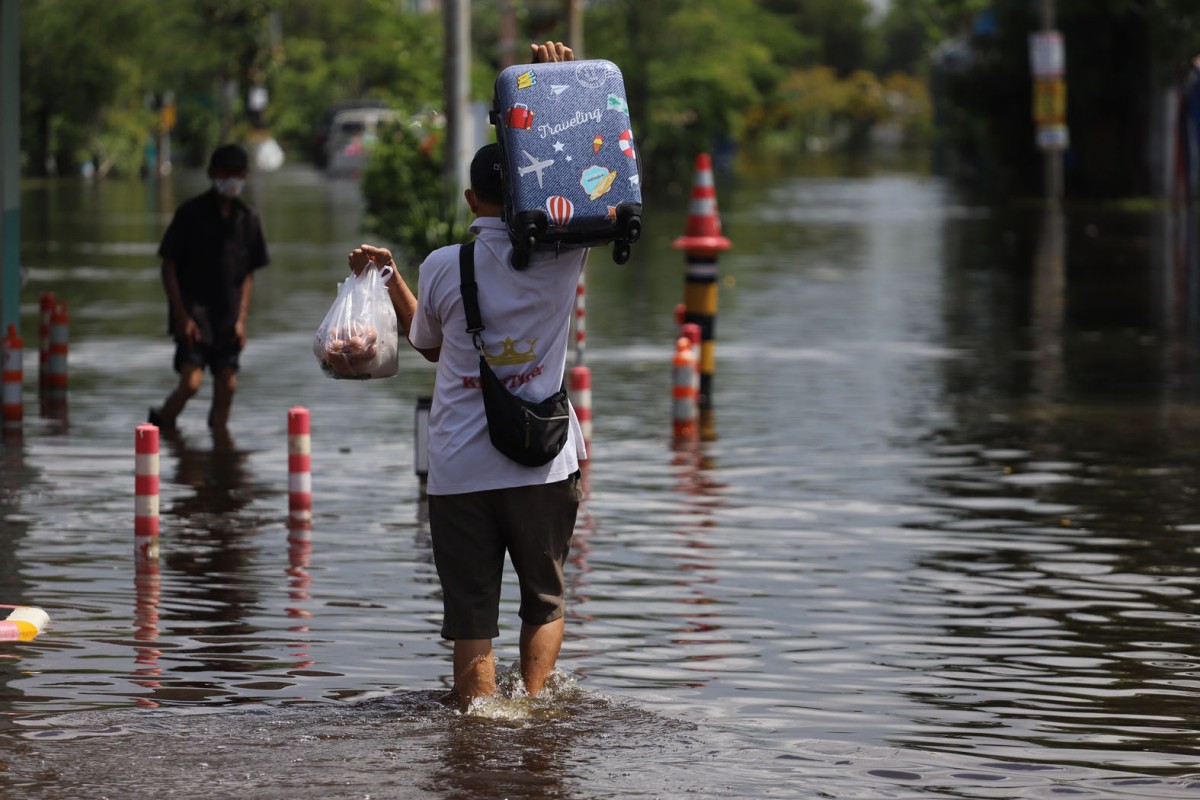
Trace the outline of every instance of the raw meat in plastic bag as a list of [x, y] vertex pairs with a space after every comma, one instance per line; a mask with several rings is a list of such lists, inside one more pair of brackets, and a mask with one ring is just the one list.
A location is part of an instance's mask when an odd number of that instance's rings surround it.
[[391, 274], [390, 266], [381, 270], [372, 262], [358, 276], [352, 275], [338, 285], [338, 294], [314, 336], [313, 351], [323, 371], [331, 378], [363, 380], [393, 376], [398, 373], [398, 342], [397, 319], [385, 285]]

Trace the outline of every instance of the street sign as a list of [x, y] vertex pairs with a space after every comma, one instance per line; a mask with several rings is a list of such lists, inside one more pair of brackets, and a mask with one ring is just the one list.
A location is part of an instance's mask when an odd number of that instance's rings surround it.
[[1030, 44], [1030, 66], [1033, 76], [1038, 79], [1049, 78], [1062, 78], [1065, 74], [1065, 54], [1062, 36], [1058, 30], [1043, 30], [1031, 34], [1029, 38]]

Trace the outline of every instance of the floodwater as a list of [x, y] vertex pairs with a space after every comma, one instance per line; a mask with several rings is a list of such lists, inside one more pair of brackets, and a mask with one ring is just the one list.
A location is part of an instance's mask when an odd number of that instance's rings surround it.
[[[1062, 218], [978, 206], [935, 178], [897, 171], [808, 174], [753, 169], [717, 183], [722, 220], [736, 247], [723, 255], [710, 434], [694, 449], [672, 445], [669, 397], [674, 311], [683, 294], [685, 261], [669, 242], [683, 232], [687, 195], [649, 206], [646, 237], [624, 267], [595, 252], [588, 270], [586, 359], [593, 380], [594, 455], [569, 570], [569, 616], [560, 672], [545, 695], [531, 702], [506, 674], [504, 695], [464, 716], [445, 704], [450, 652], [437, 636], [440, 606], [414, 452], [414, 403], [432, 387], [432, 368], [408, 352], [396, 378], [361, 384], [324, 379], [308, 348], [353, 246], [365, 238], [357, 188], [298, 167], [252, 177], [247, 198], [263, 211], [273, 262], [260, 276], [229, 441], [206, 431], [207, 386], [182, 417], [180, 436], [163, 440], [159, 580], [134, 570], [134, 429], [173, 384], [155, 246], [175, 204], [202, 186], [198, 174], [179, 174], [166, 183], [40, 184], [23, 192], [27, 416], [21, 437], [6, 437], [0, 455], [0, 601], [46, 608], [52, 624], [34, 643], [0, 643], [0, 798], [887, 798], [1200, 797], [1200, 541], [1195, 232], [1164, 215], [1071, 210]], [[49, 289], [71, 305], [69, 405], [38, 405], [37, 300]], [[287, 409], [311, 409], [315, 524], [309, 540], [287, 532]], [[497, 655], [504, 671], [515, 662], [517, 600], [509, 576]]]

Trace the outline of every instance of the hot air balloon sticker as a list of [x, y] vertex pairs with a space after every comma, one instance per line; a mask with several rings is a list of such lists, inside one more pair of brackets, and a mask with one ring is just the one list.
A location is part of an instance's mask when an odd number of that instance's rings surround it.
[[598, 153], [602, 146], [604, 141], [604, 137], [598, 134], [594, 136], [592, 144], [594, 153]]
[[633, 136], [631, 130], [627, 129], [619, 135], [619, 147], [622, 153], [628, 157], [635, 158], [635, 153], [633, 143]]
[[565, 196], [558, 195], [547, 198], [546, 206], [551, 224], [556, 227], [561, 228], [566, 228], [573, 216], [573, 205]]

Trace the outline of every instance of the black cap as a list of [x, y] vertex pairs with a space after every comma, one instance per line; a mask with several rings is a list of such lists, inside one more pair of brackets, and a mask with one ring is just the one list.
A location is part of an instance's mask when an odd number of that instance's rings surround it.
[[249, 160], [247, 152], [241, 147], [235, 144], [226, 144], [216, 149], [211, 156], [209, 166], [209, 171], [221, 171], [233, 174], [239, 174], [248, 171]]
[[503, 200], [499, 146], [493, 142], [480, 148], [475, 155], [470, 166], [470, 179], [471, 187], [479, 200], [494, 204], [501, 204]]

